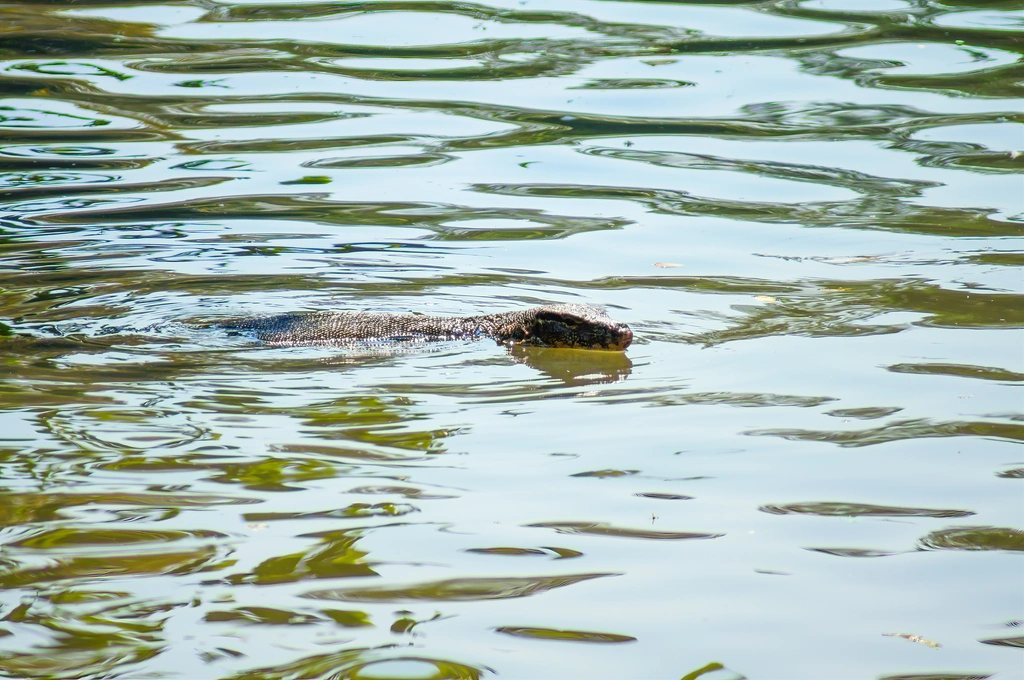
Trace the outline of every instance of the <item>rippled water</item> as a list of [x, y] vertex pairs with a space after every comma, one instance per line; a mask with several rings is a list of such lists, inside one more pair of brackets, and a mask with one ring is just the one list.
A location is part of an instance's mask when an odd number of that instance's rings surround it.
[[[0, 676], [15, 678], [339, 679], [350, 678], [954, 679], [1022, 677], [1024, 510], [1024, 332], [1024, 111], [1024, 4], [1018, 1], [858, 0], [675, 2], [392, 2], [27, 0], [0, 5], [0, 410]], [[181, 323], [198, 318], [323, 309], [475, 314], [561, 300], [603, 304], [638, 337], [625, 354], [445, 343], [428, 350], [268, 348]]]

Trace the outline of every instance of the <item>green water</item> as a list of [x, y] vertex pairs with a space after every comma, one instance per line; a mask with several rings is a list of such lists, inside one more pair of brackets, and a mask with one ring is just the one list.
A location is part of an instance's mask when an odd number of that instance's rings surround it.
[[[393, 2], [25, 0], [0, 6], [0, 677], [49, 679], [314, 680], [427, 678], [793, 680], [1024, 678], [1024, 395], [1024, 4], [1018, 1], [854, 0], [675, 2], [582, 1]], [[271, 348], [183, 324], [184, 320], [327, 308], [470, 315], [553, 302], [598, 303], [637, 335], [626, 354], [446, 342], [427, 350]]]

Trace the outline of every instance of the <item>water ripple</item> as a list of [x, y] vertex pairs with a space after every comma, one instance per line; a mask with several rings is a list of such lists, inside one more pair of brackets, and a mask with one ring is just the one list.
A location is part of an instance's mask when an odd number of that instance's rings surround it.
[[[1018, 641], [991, 622], [1018, 620], [1021, 487], [1021, 236], [1024, 232], [1020, 1], [801, 0], [642, 2], [567, 0], [150, 3], [14, 0], [0, 8], [0, 676], [46, 679], [151, 677], [227, 678], [748, 677], [811, 679], [836, 676], [895, 678], [1014, 676]], [[456, 342], [409, 349], [384, 342], [353, 349], [266, 347], [209, 327], [212, 319], [301, 310], [365, 310], [446, 315], [484, 314], [555, 302], [602, 304], [636, 336], [626, 353]], [[954, 674], [920, 657], [934, 636]]]

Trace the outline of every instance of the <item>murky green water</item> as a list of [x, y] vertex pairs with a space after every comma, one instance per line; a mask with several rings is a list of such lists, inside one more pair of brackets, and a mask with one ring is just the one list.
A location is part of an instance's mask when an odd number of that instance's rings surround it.
[[[20, 678], [336, 679], [353, 678], [949, 679], [1022, 677], [1024, 474], [1024, 251], [1024, 3], [1016, 1], [858, 0], [675, 2], [175, 2], [31, 0], [0, 5], [0, 677]], [[193, 318], [329, 309], [475, 314], [570, 300], [604, 305], [638, 337], [625, 354], [446, 343], [425, 352], [261, 347], [180, 323]]]

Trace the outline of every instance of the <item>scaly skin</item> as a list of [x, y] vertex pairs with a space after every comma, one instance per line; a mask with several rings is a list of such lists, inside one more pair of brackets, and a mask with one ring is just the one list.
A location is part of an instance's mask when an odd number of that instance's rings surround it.
[[345, 345], [373, 341], [428, 341], [474, 339], [490, 337], [503, 344], [521, 344], [582, 349], [623, 350], [631, 343], [633, 335], [627, 325], [611, 320], [602, 308], [583, 304], [555, 304], [523, 310], [465, 317], [437, 317], [414, 314], [392, 314], [365, 312], [332, 312], [290, 313], [273, 316], [223, 321], [216, 324], [231, 331], [252, 331], [256, 338], [268, 344], [283, 346], [298, 345]]

